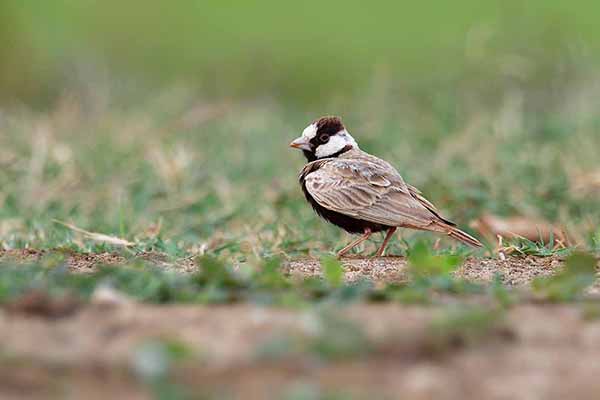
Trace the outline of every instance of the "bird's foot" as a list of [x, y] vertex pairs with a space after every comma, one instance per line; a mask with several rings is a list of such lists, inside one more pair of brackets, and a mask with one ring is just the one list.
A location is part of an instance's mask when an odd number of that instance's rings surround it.
[[336, 253], [336, 257], [339, 261], [340, 260], [343, 258], [347, 258], [352, 256], [348, 254], [350, 252], [344, 248]]

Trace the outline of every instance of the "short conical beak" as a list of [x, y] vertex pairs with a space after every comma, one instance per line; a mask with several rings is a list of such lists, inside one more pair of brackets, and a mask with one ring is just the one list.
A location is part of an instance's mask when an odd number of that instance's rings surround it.
[[291, 142], [289, 146], [295, 148], [309, 151], [311, 150], [311, 146], [309, 140], [303, 136], [300, 137]]

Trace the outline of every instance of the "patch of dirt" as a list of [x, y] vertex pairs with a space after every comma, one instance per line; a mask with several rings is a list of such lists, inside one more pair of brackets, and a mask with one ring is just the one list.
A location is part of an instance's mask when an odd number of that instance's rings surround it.
[[[332, 360], [319, 358], [315, 352], [294, 353], [294, 345], [280, 340], [291, 337], [305, 344], [320, 331], [319, 324], [310, 311], [264, 307], [250, 304], [211, 306], [185, 305], [154, 306], [137, 303], [110, 293], [88, 304], [72, 303], [68, 298], [51, 300], [33, 292], [0, 311], [0, 399], [92, 398], [118, 398], [145, 399], [155, 397], [140, 375], [140, 350], [151, 341], [179, 343], [192, 356], [173, 367], [172, 379], [193, 388], [194, 394], [217, 393], [217, 398], [278, 399], [291, 393], [329, 391], [348, 393], [368, 398], [449, 399], [596, 399], [600, 389], [600, 303], [590, 298], [588, 305], [555, 305], [528, 303], [511, 307], [500, 326], [488, 331], [472, 343], [450, 340], [441, 348], [431, 345], [432, 321], [440, 316], [440, 306], [410, 306], [393, 303], [354, 304], [332, 310], [335, 316], [351, 321], [365, 333], [369, 350], [363, 354]], [[456, 271], [456, 275], [472, 281], [489, 282], [498, 273], [507, 285], [523, 286], [538, 276], [549, 276], [563, 265], [559, 257], [510, 257], [504, 260], [470, 258]], [[140, 259], [169, 270], [191, 272], [197, 269], [193, 259], [172, 260], [163, 254], [148, 252], [126, 258], [117, 254], [86, 254], [64, 253], [70, 270], [78, 274], [93, 271], [100, 265], [116, 265]], [[377, 282], [402, 282], [408, 279], [406, 258], [384, 257], [375, 259], [349, 258], [343, 260], [346, 281], [369, 279]], [[306, 258], [288, 261], [283, 267], [292, 277], [321, 276], [319, 260]], [[0, 252], [0, 260], [25, 263], [39, 260], [53, 253], [45, 251], [20, 250]], [[334, 340], [345, 332], [343, 327], [329, 334]]]
[[508, 256], [505, 260], [497, 259], [487, 259], [469, 258], [465, 262], [456, 272], [457, 276], [470, 280], [481, 282], [491, 282], [494, 278], [496, 274], [499, 274], [504, 284], [516, 286], [528, 285], [535, 278], [541, 276], [549, 276], [562, 266], [564, 260], [556, 256], [546, 257], [524, 256], [520, 257], [514, 256]]
[[70, 317], [47, 323], [44, 319], [0, 312], [0, 342], [6, 356], [0, 364], [0, 398], [47, 399], [49, 393], [57, 393], [56, 398], [74, 398], [89, 390], [90, 395], [110, 393], [121, 398], [147, 398], [133, 367], [141, 345], [151, 339], [175, 341], [193, 350], [196, 355], [176, 369], [176, 380], [196, 388], [199, 394], [209, 390], [249, 399], [273, 399], [300, 387], [336, 390], [378, 398], [441, 399], [595, 399], [600, 390], [600, 321], [586, 321], [577, 307], [561, 305], [520, 305], [509, 311], [503, 328], [511, 335], [491, 335], [470, 346], [455, 346], [448, 353], [415, 353], [413, 346], [419, 343], [419, 332], [426, 332], [439, 310], [434, 308], [391, 304], [356, 304], [337, 311], [340, 315], [363, 327], [374, 349], [365, 356], [336, 361], [320, 361], [313, 356], [265, 357], [260, 352], [282, 334], [309, 337], [314, 334], [314, 321], [309, 313], [286, 309], [263, 308], [255, 305], [240, 304], [227, 306], [166, 306], [128, 305], [109, 309], [91, 306]]
[[7, 262], [15, 262], [21, 264], [33, 263], [41, 261], [44, 257], [51, 256], [60, 256], [65, 258], [65, 261], [70, 271], [78, 273], [86, 273], [95, 272], [99, 266], [106, 265], [114, 266], [136, 261], [141, 260], [168, 270], [183, 272], [193, 272], [197, 270], [197, 266], [194, 262], [193, 258], [186, 258], [178, 260], [174, 262], [165, 254], [151, 251], [138, 253], [128, 258], [116, 253], [79, 253], [71, 251], [59, 250], [44, 250], [22, 249], [0, 251], [0, 261]]
[[[535, 277], [552, 275], [562, 264], [563, 260], [559, 257], [509, 256], [504, 260], [488, 258], [468, 258], [456, 272], [456, 276], [478, 282], [491, 282], [496, 274], [499, 274], [503, 282], [508, 285], [519, 286], [526, 285], [532, 281]], [[366, 258], [344, 258], [342, 262], [345, 272], [346, 281], [352, 282], [362, 279], [367, 279], [378, 282], [400, 282], [408, 280], [408, 260], [403, 257], [383, 257], [374, 259]], [[319, 259], [305, 258], [290, 261], [286, 266], [286, 271], [293, 276], [322, 276]]]
[[[195, 273], [199, 268], [193, 257], [183, 258], [175, 260], [163, 253], [151, 251], [138, 253], [127, 257], [116, 253], [79, 253], [61, 250], [44, 250], [20, 249], [0, 252], [0, 262], [14, 262], [22, 264], [37, 262], [48, 256], [57, 255], [64, 257], [69, 270], [76, 273], [86, 273], [95, 272], [99, 266], [106, 265], [116, 266], [139, 261], [143, 261], [167, 270], [184, 273]], [[504, 260], [493, 258], [467, 258], [454, 274], [458, 277], [477, 282], [491, 282], [497, 274], [505, 285], [516, 286], [526, 286], [536, 277], [553, 275], [562, 266], [564, 259], [557, 256], [542, 257], [532, 256], [507, 256]], [[341, 260], [345, 271], [345, 281], [352, 282], [365, 279], [381, 283], [400, 283], [408, 280], [408, 260], [404, 257], [387, 256], [378, 258], [348, 257]], [[282, 264], [285, 273], [298, 278], [317, 276], [323, 276], [319, 259], [306, 257], [287, 261]], [[600, 280], [590, 289], [590, 293], [600, 294]]]
[[89, 272], [94, 272], [99, 265], [115, 265], [122, 264], [126, 261], [125, 258], [119, 255], [111, 253], [87, 254], [72, 253], [68, 255], [67, 264], [70, 270], [74, 272], [84, 273]]
[[[151, 251], [138, 253], [127, 258], [122, 255], [114, 253], [79, 253], [61, 250], [44, 250], [20, 249], [0, 252], [0, 261], [11, 261], [24, 264], [39, 261], [48, 256], [57, 254], [64, 257], [71, 272], [82, 273], [95, 272], [100, 265], [120, 265], [137, 261], [143, 261], [167, 270], [184, 273], [193, 273], [199, 269], [193, 257], [174, 260], [166, 254]], [[455, 273], [458, 277], [477, 282], [491, 282], [498, 273], [504, 284], [512, 286], [526, 286], [535, 278], [541, 276], [550, 276], [563, 265], [563, 258], [556, 256], [545, 257], [527, 256], [507, 256], [504, 260], [493, 258], [467, 258], [463, 264]], [[387, 256], [378, 258], [350, 257], [342, 259], [346, 282], [354, 282], [363, 279], [385, 283], [399, 283], [408, 280], [408, 262], [405, 257]], [[298, 278], [317, 276], [323, 276], [319, 259], [306, 257], [287, 261], [282, 265], [285, 273]], [[600, 282], [593, 289], [600, 293]]]
[[[357, 257], [355, 258], [348, 257], [341, 260], [345, 273], [345, 280], [348, 282], [354, 282], [363, 279], [367, 279], [375, 281], [391, 282], [399, 282], [408, 280], [407, 269], [407, 260], [403, 257], [390, 257], [370, 258]], [[294, 277], [322, 276], [322, 272], [319, 260], [314, 258], [303, 258], [290, 261], [284, 265], [285, 271]]]
[[68, 294], [64, 294], [60, 296], [51, 296], [48, 292], [40, 290], [31, 290], [5, 305], [5, 309], [10, 313], [17, 313], [35, 316], [54, 318], [58, 318], [71, 315], [84, 305], [79, 298]]
[[4, 250], [0, 248], [0, 261], [14, 262], [23, 263], [31, 263], [39, 261], [43, 255], [47, 253], [47, 250], [24, 249]]
[[84, 273], [95, 272], [98, 265], [114, 265], [123, 264], [126, 260], [123, 256], [113, 253], [78, 253], [71, 251], [57, 250], [14, 249], [16, 250], [7, 250], [0, 254], [0, 261], [7, 262], [13, 262], [23, 264], [38, 262], [48, 256], [53, 256], [64, 257], [69, 270], [73, 272]]

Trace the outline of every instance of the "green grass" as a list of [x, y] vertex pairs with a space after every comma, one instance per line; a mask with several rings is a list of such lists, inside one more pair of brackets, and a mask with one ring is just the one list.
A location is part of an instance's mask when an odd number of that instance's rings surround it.
[[[493, 256], [496, 242], [477, 252], [444, 238], [432, 253], [437, 235], [403, 230], [390, 244], [388, 253], [409, 256], [412, 283], [374, 288], [370, 283], [343, 285], [341, 265], [331, 257], [349, 241], [349, 236], [318, 218], [304, 199], [296, 177], [305, 161], [300, 153], [286, 146], [312, 120], [321, 114], [339, 113], [363, 149], [386, 159], [396, 166], [406, 181], [418, 187], [448, 217], [476, 236], [469, 224], [486, 213], [502, 216], [520, 215], [545, 220], [566, 228], [573, 245], [591, 253], [600, 251], [598, 189], [589, 177], [600, 170], [596, 149], [600, 148], [600, 130], [598, 75], [586, 69], [593, 64], [582, 58], [580, 62], [566, 63], [564, 76], [551, 68], [539, 70], [535, 77], [508, 84], [506, 77], [474, 74], [468, 78], [403, 86], [402, 79], [383, 74], [375, 77], [360, 96], [325, 96], [300, 109], [287, 97], [203, 97], [193, 87], [173, 86], [143, 97], [127, 92], [127, 86], [111, 80], [89, 82], [89, 90], [67, 88], [43, 113], [24, 106], [2, 108], [0, 119], [0, 246], [5, 249], [28, 248], [100, 253], [117, 251], [128, 259], [126, 268], [107, 268], [87, 276], [71, 276], [61, 267], [3, 265], [0, 297], [5, 303], [38, 286], [52, 293], [73, 292], [86, 300], [99, 284], [108, 284], [139, 300], [154, 303], [215, 303], [242, 301], [302, 308], [323, 302], [384, 301], [425, 304], [435, 302], [434, 293], [487, 296], [502, 307], [510, 307], [519, 297], [497, 282], [488, 287], [454, 279], [451, 273], [465, 256]], [[140, 251], [159, 251], [171, 259], [200, 258], [198, 273], [185, 277], [140, 264], [132, 257]], [[280, 274], [280, 260], [308, 255], [322, 259], [325, 280], [310, 279], [296, 284]], [[540, 296], [549, 300], [578, 300], [583, 287], [589, 283], [591, 273], [580, 280], [569, 275], [540, 283]], [[518, 240], [507, 244], [515, 255], [567, 256], [574, 250], [556, 248], [554, 239], [546, 243]], [[133, 244], [124, 248], [104, 239], [97, 234], [108, 235]], [[373, 254], [382, 237], [364, 244], [363, 254]]]
[[[482, 3], [467, 0], [441, 5], [384, 3], [368, 12], [360, 2], [317, 4], [311, 1], [282, 8], [278, 1], [255, 4], [185, 1], [174, 4], [109, 1], [84, 5], [61, 0], [50, 5], [10, 0], [0, 5], [0, 40], [10, 44], [0, 49], [0, 244], [6, 248], [33, 247], [42, 248], [65, 247], [95, 252], [111, 248], [85, 239], [54, 221], [68, 222], [88, 231], [113, 235], [136, 243], [134, 250], [155, 249], [177, 256], [204, 254], [240, 259], [306, 254], [326, 255], [346, 241], [337, 229], [320, 222], [305, 203], [295, 178], [304, 158], [286, 146], [313, 118], [325, 114], [341, 114], [362, 148], [388, 160], [448, 216], [464, 227], [484, 213], [533, 217], [562, 225], [580, 249], [600, 249], [598, 187], [590, 177], [599, 171], [600, 123], [597, 60], [597, 5], [587, 2], [569, 8], [557, 1]], [[418, 240], [432, 240], [430, 234], [406, 234], [406, 241], [394, 240], [390, 250], [401, 255]], [[552, 244], [518, 243], [520, 253], [544, 255], [555, 253]]]
[[[112, 247], [92, 241], [54, 221], [66, 222], [88, 231], [112, 235], [137, 243], [133, 250], [154, 249], [177, 256], [206, 254], [239, 260], [256, 259], [273, 256], [329, 255], [349, 240], [342, 232], [318, 219], [303, 198], [296, 176], [305, 161], [300, 153], [286, 146], [316, 115], [332, 112], [343, 116], [348, 127], [363, 148], [392, 162], [410, 184], [417, 186], [448, 216], [463, 228], [483, 213], [533, 216], [564, 226], [580, 249], [598, 249], [600, 211], [597, 206], [597, 192], [578, 186], [585, 175], [600, 168], [595, 149], [600, 148], [599, 119], [593, 111], [599, 97], [593, 86], [581, 88], [564, 84], [564, 100], [557, 104], [546, 104], [540, 112], [527, 111], [538, 96], [526, 89], [499, 93], [497, 104], [474, 102], [470, 97], [478, 95], [457, 87], [454, 92], [438, 93], [426, 104], [384, 91], [374, 92], [349, 104], [333, 103], [316, 113], [295, 110], [284, 105], [266, 101], [221, 103], [205, 102], [186, 89], [171, 90], [145, 100], [122, 106], [117, 99], [82, 98], [67, 95], [47, 114], [18, 109], [7, 109], [1, 122], [0, 151], [0, 243], [4, 248], [45, 248], [66, 247], [89, 251], [108, 251]], [[436, 235], [406, 231], [391, 243], [389, 253], [402, 254], [419, 239], [433, 243]], [[462, 252], [462, 247], [445, 240], [441, 248]], [[589, 114], [569, 106], [585, 99]], [[374, 251], [376, 243], [366, 244], [367, 254]], [[526, 245], [524, 253], [531, 252], [534, 246]]]

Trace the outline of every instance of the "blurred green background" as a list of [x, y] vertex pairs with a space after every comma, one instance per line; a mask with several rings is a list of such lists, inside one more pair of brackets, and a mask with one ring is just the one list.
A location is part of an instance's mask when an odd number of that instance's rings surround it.
[[295, 178], [304, 160], [286, 146], [313, 119], [324, 114], [341, 114], [362, 148], [390, 160], [406, 178], [463, 227], [485, 214], [538, 218], [565, 227], [577, 245], [600, 248], [599, 210], [600, 164], [597, 152], [600, 147], [599, 3], [590, 1], [400, 2], [316, 1], [292, 2], [56, 0], [51, 2], [27, 0], [3, 0], [0, 5], [0, 243], [5, 247], [87, 245], [53, 220], [67, 221], [91, 231], [108, 233], [177, 251], [196, 250], [258, 255], [338, 248], [348, 239], [316, 218], [303, 199]]
[[4, 100], [24, 99], [28, 102], [43, 105], [55, 98], [78, 79], [91, 78], [80, 74], [107, 73], [128, 77], [143, 86], [185, 81], [212, 95], [251, 96], [264, 94], [286, 101], [321, 102], [334, 96], [359, 95], [378, 74], [388, 74], [393, 80], [407, 85], [455, 82], [477, 76], [484, 82], [491, 78], [517, 83], [548, 84], [547, 73], [561, 79], [577, 70], [583, 59], [597, 61], [600, 5], [592, 1], [497, 1], [409, 2], [317, 1], [289, 2], [267, 1], [262, 2], [181, 0], [176, 2], [61, 0], [42, 2], [31, 0], [3, 0], [0, 4], [0, 87]]

